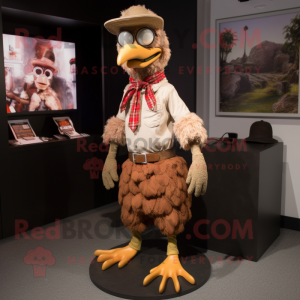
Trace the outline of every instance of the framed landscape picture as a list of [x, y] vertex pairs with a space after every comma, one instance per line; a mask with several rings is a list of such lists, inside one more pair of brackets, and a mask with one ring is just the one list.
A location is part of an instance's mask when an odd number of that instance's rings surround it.
[[216, 115], [223, 116], [284, 117], [289, 118], [300, 117], [298, 108], [299, 100], [299, 60], [300, 38], [300, 8], [281, 11], [227, 19], [217, 20], [217, 34], [216, 69], [220, 68], [216, 74]]

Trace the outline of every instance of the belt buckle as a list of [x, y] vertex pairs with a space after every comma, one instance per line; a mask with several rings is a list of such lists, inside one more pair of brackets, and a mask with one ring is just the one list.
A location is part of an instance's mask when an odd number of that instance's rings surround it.
[[136, 164], [135, 159], [135, 155], [144, 155], [145, 159], [145, 162], [141, 162], [140, 164], [147, 164], [147, 159], [146, 154], [144, 154], [132, 153], [132, 159], [135, 164]]

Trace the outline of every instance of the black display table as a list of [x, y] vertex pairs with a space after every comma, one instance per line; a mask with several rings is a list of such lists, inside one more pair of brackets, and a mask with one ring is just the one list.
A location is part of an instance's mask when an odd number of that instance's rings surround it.
[[[103, 163], [107, 153], [99, 151], [93, 152], [89, 151], [89, 145], [94, 144], [99, 146], [101, 143], [100, 136], [96, 135], [92, 135], [81, 139], [76, 139], [59, 141], [55, 140], [48, 142], [18, 146], [9, 147], [9, 155], [10, 171], [7, 175], [11, 180], [9, 183], [10, 193], [8, 199], [1, 199], [2, 203], [1, 207], [3, 231], [3, 237], [13, 236], [16, 229], [15, 220], [24, 220], [24, 224], [28, 224], [28, 231], [32, 228], [54, 222], [57, 219], [61, 219], [93, 209], [101, 204], [105, 204], [105, 197], [101, 198], [106, 192], [101, 181], [101, 170], [95, 169], [92, 164], [90, 168], [83, 168], [87, 162], [95, 157], [99, 161]], [[77, 146], [83, 139], [86, 143], [86, 152]]]
[[[161, 295], [159, 292], [159, 286], [161, 282], [162, 276], [158, 277], [147, 286], [143, 286], [143, 281], [151, 269], [159, 265], [166, 257], [167, 240], [160, 239], [154, 240], [144, 240], [142, 243], [142, 249], [132, 260], [128, 265], [120, 270], [116, 264], [102, 272], [102, 264], [96, 261], [97, 257], [92, 261], [90, 268], [90, 278], [95, 285], [102, 290], [112, 295], [123, 298], [130, 299], [168, 299], [181, 296], [190, 293], [204, 285], [210, 277], [211, 271], [211, 266], [207, 257], [196, 249], [183, 243], [178, 245], [180, 261], [185, 270], [193, 276], [195, 280], [195, 284], [193, 285], [187, 282], [183, 277], [179, 276], [178, 278], [181, 288], [180, 292], [176, 293], [172, 279], [170, 277], [166, 284], [165, 290]], [[125, 247], [128, 243], [117, 246], [113, 248]]]
[[224, 142], [215, 143], [202, 150], [208, 167], [208, 188], [206, 194], [198, 199], [194, 197], [192, 207], [192, 218], [185, 226], [186, 230], [178, 238], [180, 242], [184, 241], [197, 246], [234, 256], [239, 256], [254, 261], [258, 260], [279, 235], [280, 231], [281, 198], [283, 151], [283, 143], [268, 144], [248, 143], [239, 139], [235, 145]]

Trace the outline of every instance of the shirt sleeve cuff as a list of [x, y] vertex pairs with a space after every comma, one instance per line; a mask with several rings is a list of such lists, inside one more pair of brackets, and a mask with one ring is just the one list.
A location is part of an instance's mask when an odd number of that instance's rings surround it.
[[117, 118], [123, 121], [125, 121], [125, 115], [124, 117], [123, 113], [118, 113], [116, 116]]

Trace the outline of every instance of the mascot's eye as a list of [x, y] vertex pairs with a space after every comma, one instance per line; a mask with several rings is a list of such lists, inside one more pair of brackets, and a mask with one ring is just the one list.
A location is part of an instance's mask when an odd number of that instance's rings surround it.
[[133, 44], [134, 40], [133, 36], [130, 32], [126, 31], [121, 32], [118, 36], [118, 42], [122, 47], [127, 44]]
[[136, 38], [137, 42], [142, 46], [148, 46], [153, 43], [154, 39], [156, 34], [155, 33], [152, 29], [146, 28], [141, 28], [137, 33]]
[[52, 71], [48, 69], [46, 69], [44, 75], [45, 73], [45, 76], [49, 79], [51, 79], [53, 75]]
[[43, 73], [43, 69], [41, 67], [37, 67], [37, 65], [34, 69], [34, 73], [38, 76], [42, 75]]

